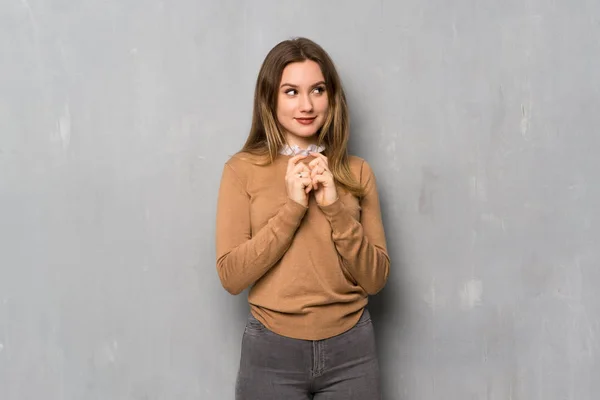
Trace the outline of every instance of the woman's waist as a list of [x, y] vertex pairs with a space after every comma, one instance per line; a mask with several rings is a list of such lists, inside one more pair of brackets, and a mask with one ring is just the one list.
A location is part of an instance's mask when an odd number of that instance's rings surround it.
[[343, 333], [354, 326], [362, 316], [369, 299], [365, 296], [357, 296], [349, 297], [343, 302], [332, 302], [320, 303], [315, 300], [307, 303], [297, 302], [278, 301], [274, 299], [270, 299], [266, 302], [255, 299], [251, 293], [249, 300], [252, 315], [273, 333], [288, 337], [307, 340], [322, 340]]

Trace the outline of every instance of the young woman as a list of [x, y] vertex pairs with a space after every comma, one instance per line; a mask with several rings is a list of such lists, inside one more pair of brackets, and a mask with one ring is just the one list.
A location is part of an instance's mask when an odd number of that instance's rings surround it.
[[346, 100], [338, 74], [330, 57], [319, 45], [303, 37], [279, 43], [268, 53], [259, 73], [255, 90], [253, 118], [249, 136], [242, 150], [227, 161], [223, 171], [218, 199], [216, 241], [218, 274], [225, 289], [235, 295], [249, 287], [250, 312], [243, 335], [241, 358], [236, 387], [236, 400], [294, 400], [307, 399], [330, 400], [375, 400], [380, 398], [379, 373], [372, 322], [366, 307], [369, 295], [377, 293], [386, 284], [390, 262], [387, 252], [375, 177], [366, 160], [346, 154], [349, 132]]

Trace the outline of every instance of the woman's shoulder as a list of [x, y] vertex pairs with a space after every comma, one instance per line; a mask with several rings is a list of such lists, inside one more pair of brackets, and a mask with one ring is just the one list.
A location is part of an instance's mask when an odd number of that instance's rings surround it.
[[247, 166], [249, 164], [253, 164], [257, 161], [257, 156], [245, 151], [240, 151], [230, 156], [226, 163], [231, 166], [239, 166], [243, 165]]
[[363, 169], [365, 165], [369, 166], [368, 165], [367, 161], [363, 158], [355, 155], [349, 155], [348, 157], [348, 161], [350, 168], [352, 172], [359, 176], [362, 174]]
[[258, 168], [266, 166], [268, 163], [268, 159], [264, 156], [259, 155], [244, 151], [240, 151], [228, 157], [230, 158], [225, 162], [225, 167], [228, 167], [234, 170], [239, 176], [246, 175], [255, 170], [258, 166]]
[[248, 167], [252, 165], [261, 165], [265, 163], [266, 157], [245, 151], [240, 151], [230, 156], [226, 163], [231, 166], [241, 166]]
[[362, 166], [366, 161], [365, 159], [355, 155], [349, 155], [348, 157], [348, 161], [351, 168], [352, 169], [357, 168], [361, 168]]
[[349, 163], [350, 169], [354, 175], [362, 183], [371, 179], [374, 174], [367, 160], [361, 157], [353, 155], [349, 155], [348, 159]]

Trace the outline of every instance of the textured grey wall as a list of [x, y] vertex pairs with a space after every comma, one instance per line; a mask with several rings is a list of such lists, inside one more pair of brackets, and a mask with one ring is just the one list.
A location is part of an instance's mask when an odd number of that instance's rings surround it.
[[4, 400], [105, 399], [232, 399], [246, 306], [245, 296], [231, 297], [220, 286], [214, 263], [214, 211], [222, 163], [242, 144], [249, 126], [254, 79], [265, 53], [280, 40], [299, 34], [321, 42], [337, 63], [349, 95], [353, 125], [352, 152], [369, 159], [379, 179], [393, 267], [388, 287], [372, 300], [387, 399], [589, 400], [599, 398], [600, 355], [600, 187], [598, 183], [600, 131], [600, 5], [596, 0], [396, 1], [284, 1], [0, 0], [0, 398]]

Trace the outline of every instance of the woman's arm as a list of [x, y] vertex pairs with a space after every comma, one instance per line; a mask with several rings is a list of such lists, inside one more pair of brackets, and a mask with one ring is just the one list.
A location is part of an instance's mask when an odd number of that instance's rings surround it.
[[258, 280], [281, 258], [289, 247], [296, 231], [307, 209], [290, 198], [273, 217], [258, 231], [252, 236], [250, 214], [250, 199], [245, 187], [231, 165], [226, 164], [222, 175], [218, 198], [216, 224], [216, 239], [217, 269], [223, 287], [232, 294], [238, 294]]
[[332, 229], [332, 238], [348, 272], [368, 294], [375, 294], [383, 288], [388, 278], [390, 261], [387, 251], [385, 235], [382, 221], [376, 181], [374, 174], [367, 162], [363, 161], [361, 168], [360, 179], [365, 188], [365, 194], [361, 201], [361, 217], [359, 223], [346, 209], [340, 199], [329, 205], [320, 207], [330, 222]]

